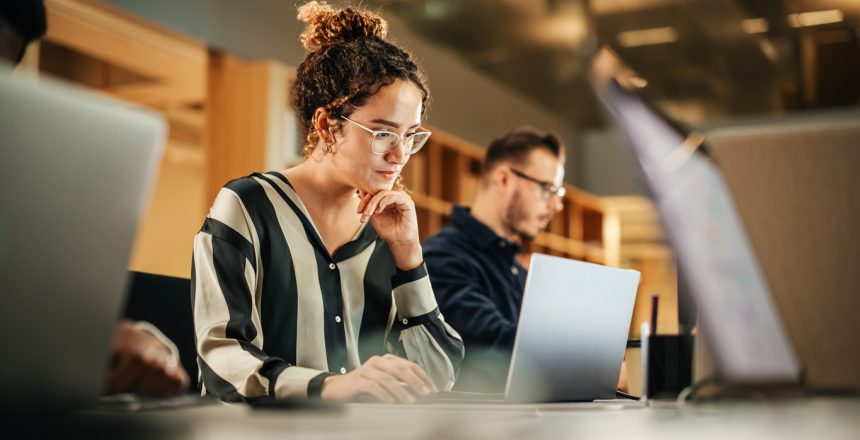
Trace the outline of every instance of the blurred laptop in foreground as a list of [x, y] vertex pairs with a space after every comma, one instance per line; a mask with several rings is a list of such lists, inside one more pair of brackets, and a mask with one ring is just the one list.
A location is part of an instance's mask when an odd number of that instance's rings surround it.
[[165, 122], [158, 116], [43, 79], [11, 78], [5, 66], [0, 74], [0, 138], [3, 146], [0, 161], [0, 281], [3, 287], [0, 304], [6, 318], [0, 322], [0, 342], [5, 347], [4, 360], [0, 365], [0, 383], [4, 392], [0, 405], [0, 410], [54, 409], [76, 407], [93, 403], [105, 390], [111, 344], [124, 295], [128, 261], [139, 221], [152, 186], [166, 133]]

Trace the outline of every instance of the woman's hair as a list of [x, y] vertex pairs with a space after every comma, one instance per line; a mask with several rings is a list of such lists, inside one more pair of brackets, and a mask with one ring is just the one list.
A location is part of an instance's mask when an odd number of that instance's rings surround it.
[[422, 93], [422, 118], [426, 111], [430, 93], [424, 75], [408, 52], [385, 40], [387, 32], [387, 24], [381, 16], [375, 13], [350, 7], [340, 10], [335, 9], [324, 2], [311, 1], [298, 8], [298, 19], [306, 23], [306, 28], [300, 39], [306, 49], [310, 52], [298, 67], [296, 79], [291, 90], [290, 102], [297, 114], [307, 142], [304, 148], [304, 156], [310, 156], [320, 137], [314, 130], [313, 117], [318, 108], [323, 107], [336, 118], [348, 116], [382, 88], [398, 79], [414, 83]]

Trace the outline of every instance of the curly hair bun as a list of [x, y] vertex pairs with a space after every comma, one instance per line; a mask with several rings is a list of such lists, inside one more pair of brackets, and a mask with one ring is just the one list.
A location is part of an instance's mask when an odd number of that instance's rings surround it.
[[350, 7], [340, 10], [336, 9], [324, 2], [311, 1], [299, 7], [297, 18], [308, 25], [300, 37], [300, 40], [307, 51], [313, 52], [334, 43], [374, 37], [383, 40], [387, 34], [387, 23], [381, 16], [375, 13], [363, 10], [357, 10]]

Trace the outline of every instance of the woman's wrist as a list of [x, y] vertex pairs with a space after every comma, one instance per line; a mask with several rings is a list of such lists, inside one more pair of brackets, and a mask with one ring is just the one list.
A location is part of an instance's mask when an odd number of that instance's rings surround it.
[[423, 255], [421, 245], [416, 239], [415, 241], [399, 242], [392, 242], [388, 244], [394, 258], [397, 268], [402, 271], [406, 271], [414, 269], [421, 265], [423, 262]]

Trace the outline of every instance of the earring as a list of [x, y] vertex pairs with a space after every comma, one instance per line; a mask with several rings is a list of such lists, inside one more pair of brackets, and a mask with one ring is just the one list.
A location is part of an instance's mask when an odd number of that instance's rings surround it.
[[333, 154], [334, 150], [333, 146], [334, 146], [336, 142], [333, 138], [331, 142], [332, 143], [325, 142], [325, 145], [324, 152], [328, 154]]

